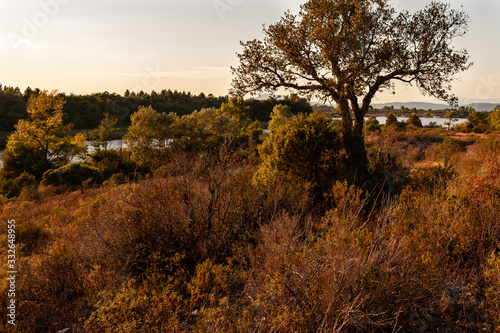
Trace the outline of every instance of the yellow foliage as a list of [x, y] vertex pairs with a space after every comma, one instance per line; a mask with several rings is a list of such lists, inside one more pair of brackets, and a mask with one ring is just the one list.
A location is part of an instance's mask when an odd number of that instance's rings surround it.
[[39, 177], [48, 169], [61, 166], [69, 162], [72, 157], [84, 153], [86, 138], [84, 134], [71, 135], [67, 134], [72, 129], [72, 124], [64, 124], [63, 117], [63, 108], [65, 101], [62, 96], [58, 96], [56, 92], [49, 93], [45, 91], [37, 95], [32, 95], [29, 100], [27, 110], [29, 119], [21, 119], [15, 127], [17, 129], [9, 136], [5, 151], [3, 171], [4, 175], [15, 178], [25, 171]]

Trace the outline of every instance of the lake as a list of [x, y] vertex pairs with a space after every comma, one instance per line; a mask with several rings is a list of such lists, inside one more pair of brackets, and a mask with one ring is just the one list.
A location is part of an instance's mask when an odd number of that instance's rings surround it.
[[[107, 149], [110, 150], [119, 150], [127, 148], [127, 145], [122, 141], [124, 140], [112, 140], [108, 142]], [[87, 142], [87, 150], [89, 154], [94, 153], [95, 151], [95, 149], [91, 142]]]
[[[436, 123], [437, 126], [446, 126], [445, 123], [447, 123], [449, 119], [443, 118], [436, 118], [418, 117], [421, 121], [423, 126], [427, 126], [432, 122]], [[452, 124], [453, 125], [454, 125], [467, 122], [467, 118], [455, 118]], [[386, 122], [387, 117], [383, 116], [379, 116], [381, 117], [376, 117], [380, 124], [385, 124]], [[399, 122], [406, 122], [408, 118], [406, 117], [399, 117], [397, 118]], [[365, 121], [370, 118], [369, 117], [365, 117]]]

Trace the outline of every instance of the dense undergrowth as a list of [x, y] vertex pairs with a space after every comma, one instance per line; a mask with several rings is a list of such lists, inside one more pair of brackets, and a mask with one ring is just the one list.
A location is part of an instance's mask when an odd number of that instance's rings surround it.
[[[384, 130], [367, 136], [371, 168], [386, 181], [383, 186], [351, 186], [341, 180], [332, 184], [320, 203], [311, 199], [311, 183], [301, 179], [293, 181], [278, 177], [263, 184], [256, 177], [261, 163], [255, 147], [234, 151], [223, 145], [214, 154], [178, 152], [165, 159], [161, 167], [145, 176], [106, 182], [103, 186], [81, 186], [27, 185], [17, 198], [0, 202], [0, 220], [16, 219], [17, 225], [17, 326], [13, 329], [3, 320], [0, 327], [1, 332], [54, 332], [70, 326], [77, 332], [483, 332], [500, 330], [500, 153], [497, 139], [453, 138], [438, 129], [409, 129], [405, 131]], [[6, 260], [1, 267], [0, 307], [7, 308]], [[2, 244], [6, 244], [7, 234], [2, 230]]]

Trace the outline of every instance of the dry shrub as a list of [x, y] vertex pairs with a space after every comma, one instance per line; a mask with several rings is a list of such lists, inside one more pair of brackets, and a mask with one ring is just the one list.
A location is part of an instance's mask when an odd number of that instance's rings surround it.
[[[415, 170], [414, 171], [411, 176], [410, 181], [406, 189], [430, 194], [437, 192], [441, 193], [446, 190], [449, 182], [455, 178], [456, 178], [457, 174], [453, 167], [447, 163], [440, 165], [425, 167]], [[402, 198], [405, 198], [404, 194]], [[409, 201], [408, 204], [412, 204]]]
[[146, 286], [137, 285], [136, 281], [132, 280], [116, 291], [110, 290], [106, 290], [99, 294], [100, 301], [96, 305], [97, 309], [92, 314], [85, 323], [84, 328], [84, 332], [104, 332], [108, 333], [115, 332], [124, 333], [147, 332], [174, 332], [178, 331], [182, 328], [181, 323], [185, 307], [182, 296], [170, 286], [160, 285], [155, 284]]
[[403, 298], [396, 292], [404, 292], [411, 280], [405, 280], [412, 272], [412, 265], [401, 242], [386, 234], [387, 225], [391, 220], [391, 204], [380, 215], [369, 217], [364, 222], [359, 212], [366, 211], [366, 202], [360, 198], [360, 190], [337, 183], [334, 195], [338, 206], [323, 218], [291, 216], [285, 213], [261, 228], [258, 247], [255, 252], [252, 272], [247, 281], [242, 307], [245, 311], [240, 319], [240, 332], [354, 332], [397, 329], [398, 316], [405, 305]]
[[[493, 156], [486, 161], [481, 172], [473, 176], [462, 175], [446, 187], [437, 187], [430, 191], [416, 188], [406, 190], [401, 196], [395, 215], [400, 221], [391, 232], [398, 235], [398, 239], [405, 237], [413, 257], [420, 268], [413, 277], [423, 286], [429, 281], [428, 287], [421, 289], [430, 296], [430, 307], [425, 313], [433, 320], [440, 318], [442, 327], [453, 328], [460, 331], [492, 330], [494, 321], [498, 319], [494, 313], [495, 305], [499, 297], [492, 297], [491, 290], [495, 290], [496, 282], [491, 277], [491, 271], [495, 269], [491, 256], [498, 251], [500, 244], [500, 161], [497, 156]], [[489, 308], [484, 304], [487, 298], [493, 306]]]
[[412, 164], [421, 161], [425, 156], [425, 155], [421, 148], [416, 146], [409, 146], [408, 149], [407, 153], [407, 157], [408, 161]]
[[[284, 214], [262, 228], [250, 276], [245, 289], [244, 318], [240, 331], [274, 332], [366, 332], [380, 330], [466, 331], [491, 330], [496, 317], [494, 310], [498, 300], [493, 291], [498, 287], [492, 276], [496, 264], [489, 257], [499, 244], [499, 206], [498, 160], [492, 160], [486, 164], [485, 171], [473, 181], [460, 179], [445, 187], [453, 173], [448, 170], [433, 170], [418, 177], [430, 177], [433, 172], [442, 177], [442, 185], [420, 184], [421, 188], [408, 188], [395, 205], [387, 204], [381, 209], [373, 211], [364, 207], [367, 203], [360, 199], [359, 190], [338, 185], [334, 193], [337, 206], [320, 221], [313, 217], [309, 221], [303, 217]], [[471, 209], [471, 202], [464, 203], [462, 198], [477, 198], [478, 210]], [[486, 276], [490, 285], [485, 289], [482, 267], [487, 267]], [[487, 298], [492, 306], [488, 309], [483, 301]], [[373, 212], [368, 216], [359, 212]]]
[[19, 302], [18, 316], [23, 319], [18, 323], [18, 329], [24, 332], [56, 331], [71, 325], [77, 316], [79, 300], [86, 294], [83, 287], [82, 272], [77, 261], [77, 255], [67, 246], [60, 244], [33, 260], [23, 263], [19, 271], [24, 273], [20, 277], [18, 302]]
[[428, 161], [437, 161], [440, 153], [439, 145], [435, 144], [436, 145], [432, 145], [425, 150], [425, 159]]
[[486, 159], [481, 171], [476, 175], [469, 177], [464, 177], [454, 190], [454, 195], [457, 199], [455, 208], [460, 208], [462, 223], [455, 228], [459, 241], [461, 251], [459, 255], [473, 262], [479, 259], [484, 262], [491, 252], [500, 249], [500, 154], [492, 154]]
[[475, 175], [482, 167], [486, 159], [492, 154], [494, 155], [498, 153], [500, 147], [498, 137], [492, 136], [480, 139], [474, 135], [474, 138], [467, 139], [471, 142], [476, 141], [472, 145], [468, 146], [466, 154], [460, 154], [453, 158], [452, 161], [455, 168], [461, 175]]
[[[87, 209], [83, 209], [103, 190], [90, 190], [83, 193], [78, 192], [59, 194], [51, 188], [41, 188], [33, 195], [24, 192], [17, 200], [4, 203], [0, 210], [0, 219], [16, 219], [17, 269], [19, 273], [16, 288], [18, 307], [18, 315], [17, 328], [19, 332], [52, 332], [68, 327], [73, 327], [91, 312], [91, 302], [92, 294], [108, 285], [113, 278], [107, 269], [100, 269], [101, 257], [95, 254], [102, 252], [97, 243], [92, 241], [89, 231], [86, 227]], [[2, 293], [1, 302], [5, 302], [7, 293]]]
[[239, 167], [227, 160], [207, 161], [198, 160], [196, 165], [191, 165], [187, 173], [181, 174], [174, 171], [174, 175], [162, 178], [154, 178], [129, 187], [122, 192], [122, 199], [126, 204], [121, 216], [114, 217], [105, 223], [103, 233], [109, 237], [105, 240], [113, 254], [125, 263], [127, 271], [133, 276], [139, 278], [143, 275], [158, 270], [162, 271], [167, 265], [163, 260], [168, 260], [177, 253], [181, 253], [185, 256], [184, 263], [189, 270], [193, 270], [198, 263], [210, 258], [217, 263], [222, 263], [234, 254], [234, 249], [241, 242], [246, 240], [257, 219], [254, 201], [246, 201], [250, 198], [258, 199], [258, 195], [254, 195], [249, 187], [253, 174], [247, 169]]
[[478, 146], [476, 150], [478, 157], [482, 160], [484, 160], [492, 154], [495, 155], [499, 153], [500, 149], [500, 140], [499, 138], [496, 134], [495, 136], [491, 136], [487, 137], [484, 139], [479, 141]]
[[500, 257], [496, 252], [492, 252], [487, 262], [487, 266], [485, 268], [484, 274], [487, 282], [486, 295], [487, 302], [489, 303], [489, 308], [488, 312], [495, 325], [496, 332], [500, 330], [500, 266]]
[[[250, 249], [255, 240], [260, 224], [274, 216], [279, 207], [287, 207], [297, 213], [307, 208], [307, 191], [301, 187], [295, 188], [280, 183], [262, 194], [251, 182], [256, 168], [243, 161], [221, 152], [221, 154], [199, 158], [187, 155], [180, 155], [164, 168], [157, 172], [157, 176], [134, 185], [121, 187], [121, 201], [125, 204], [120, 214], [96, 217], [96, 230], [107, 252], [122, 268], [122, 274], [132, 277], [137, 281], [133, 287], [127, 285], [112, 295], [104, 294], [96, 312], [86, 323], [87, 327], [102, 327], [111, 332], [128, 331], [140, 324], [135, 321], [142, 317], [145, 322], [141, 327], [146, 330], [159, 331], [163, 329], [193, 331], [230, 331], [234, 325], [235, 311], [232, 306], [243, 288]], [[134, 297], [136, 289], [142, 289], [149, 297], [138, 303], [148, 302], [149, 310], [136, 315], [136, 305], [125, 300]], [[177, 309], [169, 315], [156, 319], [156, 313], [162, 309]], [[117, 327], [114, 323], [130, 312], [130, 320], [123, 320]], [[164, 289], [172, 292], [167, 295], [160, 292]], [[158, 303], [149, 303], [151, 299], [158, 299]], [[112, 305], [119, 301], [121, 306]]]
[[[19, 199], [2, 203], [1, 219], [17, 219], [20, 233], [19, 246], [23, 248], [20, 271], [27, 276], [18, 286], [22, 304], [19, 324], [23, 332], [56, 331], [66, 327], [79, 327], [86, 331], [134, 331], [136, 326], [148, 331], [170, 331], [177, 329], [188, 331], [228, 331], [236, 317], [234, 305], [243, 289], [246, 271], [249, 267], [249, 259], [260, 225], [269, 220], [284, 208], [301, 215], [311, 208], [306, 187], [303, 183], [296, 186], [278, 182], [272, 188], [261, 191], [251, 183], [256, 167], [242, 155], [228, 154], [222, 150], [218, 154], [199, 156], [183, 154], [175, 157], [154, 177], [139, 182], [74, 192], [62, 192], [51, 187], [40, 187], [34, 197], [24, 193]], [[6, 305], [6, 292], [1, 296], [0, 303]], [[148, 311], [138, 311], [142, 306], [148, 307]], [[3, 283], [0, 290], [6, 291], [7, 286]], [[130, 279], [136, 280], [135, 284], [127, 284]]]

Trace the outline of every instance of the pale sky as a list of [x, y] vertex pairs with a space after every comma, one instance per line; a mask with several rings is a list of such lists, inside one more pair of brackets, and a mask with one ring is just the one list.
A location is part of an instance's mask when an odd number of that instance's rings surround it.
[[[146, 91], [168, 89], [218, 95], [227, 95], [231, 82], [230, 66], [237, 66], [237, 52], [242, 51], [239, 42], [263, 37], [262, 25], [275, 23], [288, 8], [295, 13], [304, 1], [292, 0], [31, 0], [0, 0], [0, 81], [3, 85], [38, 88], [78, 94], [108, 91], [122, 94], [126, 89]], [[450, 0], [453, 8], [463, 8], [470, 15], [471, 29], [467, 36], [457, 41], [457, 46], [467, 48], [475, 65], [468, 72], [461, 74], [454, 86], [454, 93], [462, 98], [461, 102], [484, 100], [500, 103], [500, 0]], [[433, 101], [422, 96], [414, 89], [398, 88], [396, 95], [379, 95], [377, 102], [408, 101]], [[429, 1], [411, 0], [392, 0], [396, 8], [412, 11], [423, 8]]]

